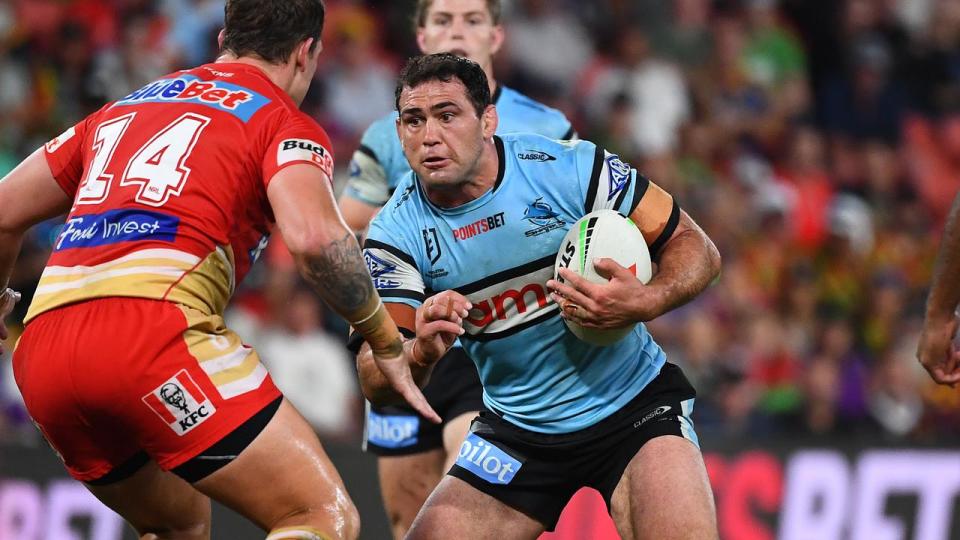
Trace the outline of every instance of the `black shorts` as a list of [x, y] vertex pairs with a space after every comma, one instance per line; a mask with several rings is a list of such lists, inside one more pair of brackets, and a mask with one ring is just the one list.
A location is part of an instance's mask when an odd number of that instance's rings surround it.
[[592, 487], [601, 493], [609, 511], [612, 494], [630, 461], [647, 441], [663, 435], [683, 436], [699, 446], [690, 417], [696, 392], [678, 367], [667, 362], [656, 378], [630, 402], [617, 412], [592, 426], [569, 434], [550, 435], [533, 432], [511, 424], [493, 412], [481, 411], [460, 449], [459, 459], [447, 474], [463, 480], [482, 492], [543, 523], [548, 531], [553, 531], [562, 511], [574, 493], [583, 487]]
[[405, 405], [382, 407], [367, 406], [364, 436], [364, 449], [379, 456], [396, 456], [416, 454], [443, 447], [443, 429], [446, 423], [465, 413], [484, 410], [482, 398], [482, 387], [475, 365], [460, 346], [450, 350], [437, 364], [423, 392], [428, 402], [443, 420], [442, 424], [435, 424], [425, 419], [411, 408]]

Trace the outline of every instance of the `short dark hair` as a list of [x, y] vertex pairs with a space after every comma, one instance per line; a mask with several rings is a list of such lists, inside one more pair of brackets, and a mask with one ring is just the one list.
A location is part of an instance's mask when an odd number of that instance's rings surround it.
[[401, 72], [395, 91], [395, 106], [400, 113], [400, 97], [404, 88], [414, 88], [426, 82], [438, 80], [448, 82], [456, 78], [466, 87], [468, 96], [479, 117], [492, 101], [487, 78], [483, 69], [474, 61], [449, 53], [438, 53], [413, 57], [406, 64]]
[[[425, 27], [427, 14], [434, 0], [417, 0], [413, 19], [415, 28]], [[491, 17], [493, 25], [499, 25], [501, 20], [502, 8], [500, 0], [486, 0], [487, 9]]]
[[225, 24], [222, 50], [230, 52], [239, 57], [255, 55], [266, 61], [277, 64], [285, 62], [298, 44], [309, 38], [315, 38], [310, 50], [312, 52], [318, 44], [324, 22], [325, 8], [322, 0], [227, 0], [224, 10], [225, 14]]

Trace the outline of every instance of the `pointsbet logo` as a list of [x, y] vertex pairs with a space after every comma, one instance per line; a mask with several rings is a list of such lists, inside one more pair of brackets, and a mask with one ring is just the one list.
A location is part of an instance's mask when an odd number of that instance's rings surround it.
[[456, 464], [488, 482], [495, 484], [509, 484], [522, 466], [522, 462], [514, 458], [488, 441], [481, 438], [474, 433], [469, 433], [461, 446]]

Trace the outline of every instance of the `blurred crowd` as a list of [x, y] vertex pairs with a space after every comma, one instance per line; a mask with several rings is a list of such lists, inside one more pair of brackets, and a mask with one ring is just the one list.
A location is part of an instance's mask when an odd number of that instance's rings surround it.
[[[960, 185], [960, 0], [515, 0], [505, 2], [506, 44], [495, 65], [498, 81], [566, 112], [580, 134], [618, 154], [671, 193], [716, 242], [725, 260], [722, 278], [695, 302], [648, 324], [672, 361], [681, 365], [699, 390], [695, 420], [702, 435], [749, 437], [864, 437], [915, 442], [960, 438], [960, 390], [934, 386], [914, 358], [926, 291], [945, 216]], [[170, 71], [214, 59], [224, 0], [0, 0], [0, 177], [41, 144], [97, 108]], [[276, 239], [239, 293], [227, 322], [259, 350], [278, 382], [324, 437], [357, 440], [363, 407], [351, 358], [344, 348], [346, 329], [300, 281], [282, 245]], [[411, 25], [412, 0], [329, 0], [322, 67], [303, 107], [332, 135], [341, 187], [353, 152], [366, 125], [392, 108], [395, 75], [405, 59], [416, 52]], [[33, 229], [11, 284], [29, 298], [60, 225], [55, 221]], [[0, 399], [5, 411], [0, 437], [32, 438], [7, 367], [0, 375]]]

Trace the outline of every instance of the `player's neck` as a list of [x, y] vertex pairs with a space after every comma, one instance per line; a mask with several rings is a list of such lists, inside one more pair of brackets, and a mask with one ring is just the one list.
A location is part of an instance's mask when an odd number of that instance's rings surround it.
[[438, 207], [448, 209], [458, 207], [478, 199], [493, 188], [499, 175], [501, 165], [498, 152], [492, 138], [484, 142], [484, 147], [476, 168], [468, 175], [469, 179], [462, 183], [448, 186], [429, 186], [421, 182], [425, 193], [430, 201]]
[[215, 63], [238, 63], [252, 66], [262, 71], [267, 78], [277, 86], [289, 94], [290, 94], [290, 78], [287, 67], [282, 64], [274, 64], [258, 58], [247, 56], [238, 57], [230, 53], [224, 53], [216, 59]]

